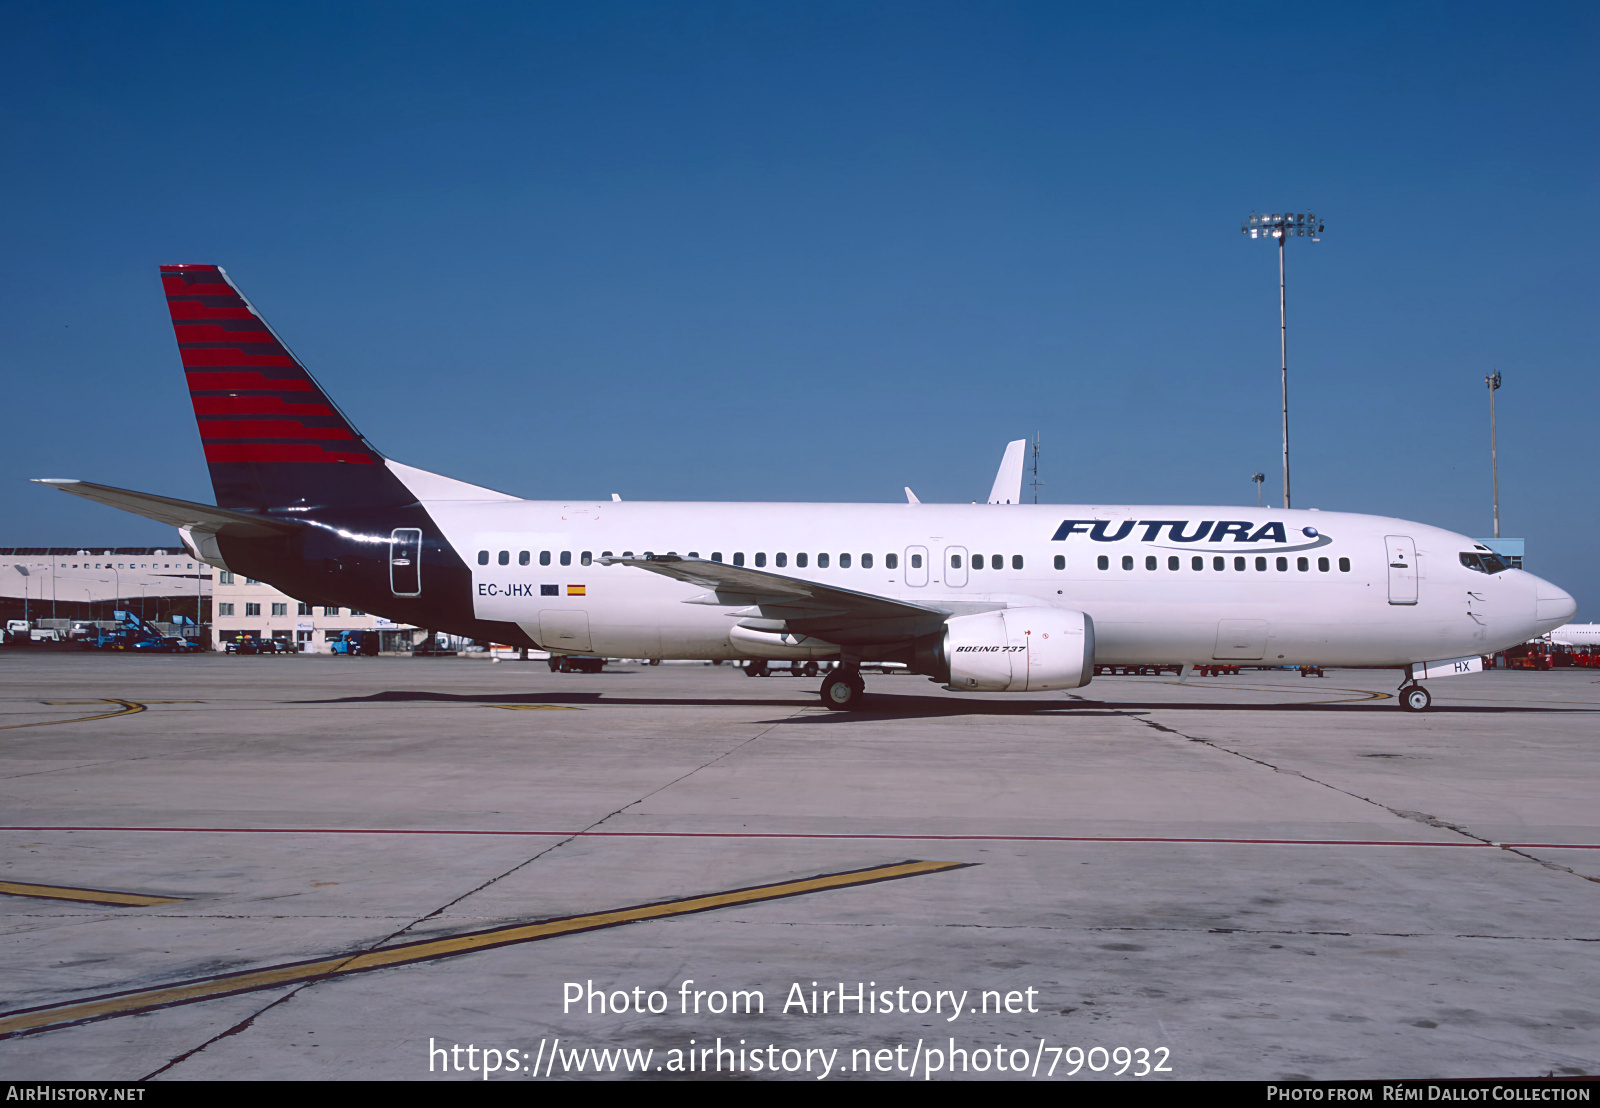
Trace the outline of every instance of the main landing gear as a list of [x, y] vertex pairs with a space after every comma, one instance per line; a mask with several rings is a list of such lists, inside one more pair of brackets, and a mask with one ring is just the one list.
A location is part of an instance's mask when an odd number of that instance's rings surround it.
[[827, 676], [821, 687], [821, 699], [828, 709], [838, 711], [859, 710], [864, 698], [865, 686], [857, 665], [842, 664]]
[[1420, 685], [1412, 683], [1402, 686], [1398, 693], [1400, 705], [1404, 710], [1419, 712], [1427, 710], [1431, 704], [1431, 697], [1427, 690]]

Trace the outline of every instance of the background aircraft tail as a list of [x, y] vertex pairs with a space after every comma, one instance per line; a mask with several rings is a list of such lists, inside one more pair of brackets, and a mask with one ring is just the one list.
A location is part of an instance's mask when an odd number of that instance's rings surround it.
[[225, 508], [258, 508], [298, 506], [374, 506], [409, 503], [416, 499], [385, 465], [383, 456], [365, 440], [218, 265], [163, 265], [162, 279], [218, 505]]

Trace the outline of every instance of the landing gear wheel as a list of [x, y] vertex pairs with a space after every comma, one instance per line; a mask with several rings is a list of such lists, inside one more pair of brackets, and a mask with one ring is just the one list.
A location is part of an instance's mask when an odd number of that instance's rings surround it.
[[560, 657], [552, 655], [550, 658], [548, 663], [550, 671], [554, 673], [559, 671], [561, 667]]
[[818, 664], [814, 661], [807, 661], [802, 668], [802, 672], [805, 677], [816, 677], [819, 673]]
[[1427, 690], [1419, 685], [1411, 685], [1401, 690], [1399, 695], [1402, 708], [1409, 711], [1418, 712], [1427, 710], [1431, 704], [1431, 697]]
[[752, 678], [759, 677], [763, 677], [767, 675], [767, 667], [765, 661], [749, 661], [742, 669], [746, 676]]
[[824, 704], [828, 709], [838, 711], [847, 711], [859, 709], [864, 698], [864, 682], [858, 674], [843, 674], [835, 672], [826, 678], [821, 688], [821, 696]]

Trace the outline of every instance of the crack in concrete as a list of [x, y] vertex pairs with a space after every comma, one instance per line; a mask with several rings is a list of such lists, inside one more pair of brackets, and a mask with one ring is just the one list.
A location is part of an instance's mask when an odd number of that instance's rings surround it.
[[[435, 918], [454, 906], [508, 877], [624, 812], [736, 753], [777, 727], [780, 721], [775, 721], [711, 759], [593, 821], [578, 831], [555, 842], [501, 873], [486, 880], [426, 914], [412, 920], [404, 926], [351, 954], [347, 962], [366, 952], [382, 948], [428, 920]], [[242, 1033], [251, 1027], [257, 1019], [328, 977], [318, 977], [296, 986], [237, 1023], [165, 1063], [139, 1080], [148, 1081], [171, 1069], [216, 1043]]]
[[[1227, 747], [1213, 740], [1190, 735], [1159, 723], [1141, 714], [1114, 710], [1113, 714], [1121, 715], [1161, 732], [1205, 745], [1220, 752], [1234, 756], [1279, 773], [1298, 777], [1308, 782], [1337, 792], [1380, 808], [1397, 817], [1454, 833], [1483, 844], [1495, 847], [1546, 868], [1571, 875], [1592, 883], [1600, 884], [1600, 878], [1582, 873], [1570, 867], [1545, 860], [1527, 852], [1484, 837], [1462, 826], [1425, 813], [1394, 808], [1379, 801], [1314, 777], [1301, 771], [1281, 766]], [[1067, 693], [1070, 699], [1087, 700], [1077, 694]]]

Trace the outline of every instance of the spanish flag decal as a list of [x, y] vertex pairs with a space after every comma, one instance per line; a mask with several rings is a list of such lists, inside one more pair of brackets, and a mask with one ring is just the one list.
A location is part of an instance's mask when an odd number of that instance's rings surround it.
[[567, 585], [567, 596], [586, 596], [586, 585]]

